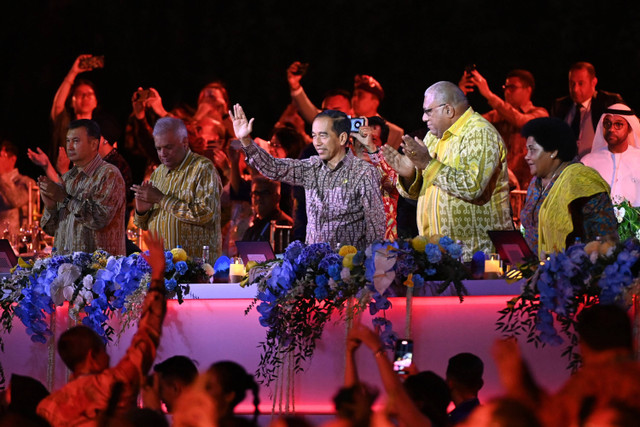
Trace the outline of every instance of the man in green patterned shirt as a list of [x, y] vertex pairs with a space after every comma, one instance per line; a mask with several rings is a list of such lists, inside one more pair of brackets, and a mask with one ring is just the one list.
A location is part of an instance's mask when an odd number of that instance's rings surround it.
[[423, 120], [430, 129], [423, 141], [407, 136], [403, 136], [404, 155], [389, 146], [383, 146], [383, 153], [388, 162], [399, 174], [398, 189], [403, 196], [418, 200], [417, 213], [417, 223], [420, 234], [428, 237], [435, 234], [442, 234], [463, 242], [463, 259], [469, 261], [475, 251], [493, 252], [494, 248], [487, 234], [488, 230], [513, 229], [509, 205], [508, 178], [505, 146], [498, 132], [489, 122], [471, 108], [461, 90], [452, 82], [437, 82], [425, 91]]
[[165, 247], [173, 248], [179, 245], [191, 256], [200, 256], [203, 246], [210, 246], [210, 261], [215, 260], [221, 253], [220, 206], [221, 180], [213, 164], [209, 159], [190, 151], [187, 130], [181, 119], [166, 117], [157, 121], [153, 133], [154, 142], [161, 164], [152, 174], [149, 181], [132, 186], [135, 196], [135, 224], [145, 230], [157, 231], [163, 238]]

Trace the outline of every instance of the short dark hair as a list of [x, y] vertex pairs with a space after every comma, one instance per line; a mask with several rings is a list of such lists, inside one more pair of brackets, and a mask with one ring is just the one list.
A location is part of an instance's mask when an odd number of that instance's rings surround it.
[[90, 351], [97, 352], [104, 349], [105, 343], [99, 335], [93, 330], [86, 326], [80, 325], [69, 329], [62, 333], [58, 341], [57, 347], [60, 357], [68, 368], [73, 372], [79, 364], [85, 361]]
[[599, 351], [622, 348], [631, 350], [633, 346], [632, 331], [631, 323], [627, 312], [620, 306], [609, 304], [597, 304], [584, 309], [578, 314], [577, 319], [576, 330], [582, 341], [592, 350]]
[[560, 119], [551, 117], [543, 117], [534, 119], [525, 124], [521, 131], [521, 135], [526, 138], [532, 136], [541, 147], [547, 152], [558, 151], [558, 158], [563, 161], [570, 161], [574, 159], [578, 152], [577, 147], [576, 138], [573, 132], [567, 123]]
[[424, 371], [417, 374], [409, 376], [405, 381], [403, 385], [408, 394], [419, 410], [429, 418], [434, 424], [445, 425], [447, 418], [447, 409], [451, 400], [451, 396], [449, 388], [444, 380], [432, 371]]
[[153, 370], [161, 375], [164, 380], [175, 382], [178, 381], [186, 385], [190, 384], [195, 380], [198, 375], [198, 369], [192, 359], [182, 355], [177, 355], [167, 359], [162, 362], [155, 365]]
[[578, 70], [583, 69], [587, 71], [591, 78], [595, 78], [596, 77], [596, 73], [595, 68], [591, 63], [583, 61], [582, 61], [574, 63], [570, 68], [569, 71], [570, 72]]
[[514, 69], [507, 74], [506, 78], [516, 78], [520, 79], [523, 84], [527, 87], [531, 87], [532, 91], [535, 89], [535, 80], [531, 72], [523, 69]]
[[323, 100], [327, 99], [327, 98], [339, 96], [345, 98], [351, 105], [351, 93], [348, 91], [344, 89], [334, 89], [327, 91], [324, 95]]
[[382, 117], [378, 116], [373, 116], [368, 118], [368, 123], [370, 127], [375, 125], [380, 126], [381, 130], [380, 138], [382, 143], [385, 144], [388, 139], [390, 131], [389, 127], [386, 122]]
[[288, 158], [292, 158], [297, 159], [305, 144], [304, 136], [300, 134], [297, 130], [292, 127], [284, 125], [286, 126], [279, 126], [274, 128], [270, 136], [270, 141], [275, 135], [285, 151]]
[[19, 151], [16, 145], [12, 142], [6, 139], [5, 139], [0, 142], [0, 151], [4, 149], [7, 153], [8, 154], [15, 157], [18, 157]]
[[86, 129], [88, 136], [96, 139], [100, 140], [101, 134], [100, 126], [95, 121], [87, 119], [80, 119], [72, 121], [69, 125], [69, 130], [83, 127]]
[[254, 187], [260, 185], [265, 187], [275, 195], [280, 195], [281, 185], [279, 181], [271, 180], [263, 176], [258, 175], [252, 178], [251, 187], [252, 193]]
[[482, 360], [477, 356], [471, 353], [459, 353], [449, 359], [446, 374], [447, 379], [452, 379], [465, 388], [476, 392], [480, 390], [484, 384], [483, 377], [484, 365]]
[[323, 117], [327, 117], [332, 119], [332, 128], [338, 136], [346, 132], [348, 136], [351, 128], [351, 122], [347, 114], [340, 111], [334, 110], [325, 110], [316, 115], [314, 121], [319, 118]]

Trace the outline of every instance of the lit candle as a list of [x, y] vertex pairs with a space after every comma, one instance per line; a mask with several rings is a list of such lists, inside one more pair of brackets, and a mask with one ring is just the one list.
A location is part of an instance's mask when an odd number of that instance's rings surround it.
[[243, 262], [235, 262], [231, 264], [230, 263], [229, 272], [229, 276], [230, 282], [234, 283], [239, 282], [241, 281], [245, 274], [245, 268], [244, 264], [241, 263]]
[[492, 277], [496, 276], [501, 274], [501, 265], [499, 256], [496, 254], [491, 254], [488, 259], [485, 260], [485, 275]]

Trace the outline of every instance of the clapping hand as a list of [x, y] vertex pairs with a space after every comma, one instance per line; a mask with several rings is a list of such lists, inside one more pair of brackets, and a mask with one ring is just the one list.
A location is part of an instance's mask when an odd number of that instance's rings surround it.
[[388, 145], [382, 145], [382, 151], [383, 155], [387, 163], [397, 172], [400, 177], [404, 178], [409, 181], [413, 180], [415, 176], [415, 167], [412, 161], [405, 155], [401, 154], [396, 150], [392, 147]]
[[233, 124], [235, 134], [237, 138], [241, 141], [244, 146], [248, 146], [251, 141], [250, 133], [251, 135], [254, 118], [248, 120], [244, 111], [240, 104], [235, 104], [233, 107], [233, 111], [229, 111], [230, 116]]
[[406, 135], [402, 137], [403, 142], [401, 144], [407, 156], [418, 169], [425, 169], [432, 159], [428, 149], [422, 140], [416, 137], [411, 137]]

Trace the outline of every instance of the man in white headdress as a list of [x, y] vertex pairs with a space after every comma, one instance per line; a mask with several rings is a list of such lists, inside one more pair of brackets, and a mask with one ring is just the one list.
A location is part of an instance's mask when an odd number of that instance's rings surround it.
[[611, 197], [615, 203], [620, 202], [624, 199], [628, 200], [632, 206], [640, 206], [640, 123], [634, 112], [624, 104], [618, 103], [608, 107], [602, 115], [597, 126], [591, 153], [583, 157], [581, 161], [586, 165], [596, 169], [611, 188]]

